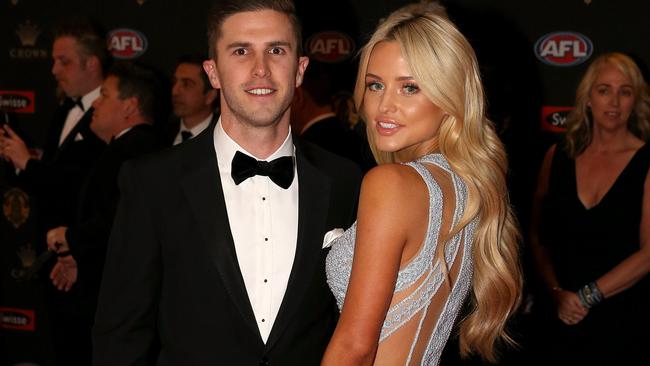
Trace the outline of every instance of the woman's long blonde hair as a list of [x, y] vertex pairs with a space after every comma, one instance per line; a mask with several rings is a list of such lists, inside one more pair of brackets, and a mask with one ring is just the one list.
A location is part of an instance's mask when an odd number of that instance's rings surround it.
[[[495, 345], [499, 341], [514, 343], [505, 330], [506, 322], [516, 309], [521, 297], [522, 279], [518, 253], [519, 233], [509, 200], [506, 184], [507, 161], [503, 145], [496, 134], [493, 125], [485, 116], [485, 101], [476, 57], [470, 44], [446, 15], [444, 8], [437, 4], [425, 2], [406, 6], [394, 12], [380, 24], [361, 52], [360, 64], [354, 94], [356, 107], [364, 119], [363, 108], [366, 74], [370, 56], [376, 44], [385, 41], [397, 41], [413, 76], [429, 99], [447, 113], [441, 124], [437, 141], [430, 151], [439, 150], [447, 159], [452, 168], [467, 183], [469, 197], [463, 219], [452, 231], [452, 235], [460, 230], [476, 217], [478, 222], [473, 243], [474, 274], [471, 290], [472, 305], [468, 316], [463, 319], [460, 328], [460, 346], [463, 357], [475, 353], [492, 362], [496, 361]], [[379, 163], [395, 162], [393, 154], [377, 151], [372, 134], [368, 133], [371, 149]]]
[[569, 156], [574, 158], [582, 152], [592, 142], [593, 122], [589, 105], [591, 89], [603, 68], [608, 65], [612, 65], [620, 71], [631, 81], [635, 102], [634, 108], [628, 122], [628, 128], [635, 136], [644, 141], [650, 141], [650, 97], [648, 87], [638, 66], [629, 56], [617, 52], [603, 54], [596, 58], [587, 69], [577, 88], [575, 106], [567, 118], [567, 127], [564, 147]]

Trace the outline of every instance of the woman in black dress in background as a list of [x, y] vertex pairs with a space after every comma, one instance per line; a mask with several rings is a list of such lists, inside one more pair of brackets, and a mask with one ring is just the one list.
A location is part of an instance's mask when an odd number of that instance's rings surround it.
[[567, 130], [564, 143], [550, 148], [543, 162], [535, 198], [531, 244], [538, 272], [554, 303], [557, 319], [547, 340], [554, 345], [553, 349], [543, 346], [546, 354], [557, 358], [542, 363], [586, 365], [628, 365], [637, 357], [645, 357], [643, 347], [647, 345], [650, 305], [647, 273], [650, 269], [650, 144], [650, 99], [647, 86], [639, 69], [632, 59], [619, 52], [601, 55], [589, 66], [576, 92], [576, 107], [567, 120]]

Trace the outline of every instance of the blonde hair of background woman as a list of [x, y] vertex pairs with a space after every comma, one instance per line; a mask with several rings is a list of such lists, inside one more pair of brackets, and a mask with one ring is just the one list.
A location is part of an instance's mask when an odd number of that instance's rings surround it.
[[[469, 315], [462, 320], [460, 331], [460, 346], [463, 357], [475, 353], [492, 362], [496, 361], [495, 344], [501, 340], [511, 344], [515, 343], [505, 331], [506, 322], [516, 309], [521, 299], [522, 279], [518, 252], [519, 232], [509, 201], [506, 183], [507, 160], [503, 146], [496, 134], [493, 125], [485, 116], [485, 101], [476, 57], [472, 48], [466, 39], [446, 16], [444, 8], [435, 3], [420, 3], [403, 7], [384, 19], [362, 51], [354, 93], [357, 110], [363, 113], [363, 98], [366, 87], [365, 77], [371, 52], [376, 44], [383, 41], [397, 41], [415, 79], [428, 98], [448, 114], [442, 120], [437, 141], [425, 151], [421, 151], [422, 155], [439, 150], [447, 159], [453, 170], [463, 178], [468, 187], [469, 197], [463, 218], [447, 237], [451, 237], [478, 216], [478, 222], [473, 243], [474, 273], [471, 291], [472, 306]], [[379, 164], [395, 162], [393, 154], [377, 151], [372, 134], [368, 133], [371, 148]], [[438, 248], [438, 260], [442, 260], [443, 251]]]
[[644, 141], [650, 141], [650, 98], [648, 87], [638, 66], [631, 58], [621, 53], [606, 53], [596, 58], [587, 69], [577, 88], [575, 109], [567, 116], [567, 127], [564, 147], [570, 157], [574, 158], [581, 153], [591, 143], [593, 123], [590, 109], [588, 105], [590, 98], [590, 91], [603, 68], [608, 65], [612, 65], [622, 72], [631, 82], [635, 99], [635, 105], [628, 123], [628, 128], [635, 136]]

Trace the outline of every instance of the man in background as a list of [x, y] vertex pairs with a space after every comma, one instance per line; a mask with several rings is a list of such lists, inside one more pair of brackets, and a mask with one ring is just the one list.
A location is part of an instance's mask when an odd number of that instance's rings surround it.
[[220, 114], [215, 109], [218, 103], [218, 91], [212, 87], [202, 67], [202, 63], [207, 58], [196, 55], [188, 55], [180, 57], [176, 66], [172, 83], [172, 101], [174, 118], [168, 126], [166, 136], [176, 145], [198, 135]]
[[[50, 230], [47, 234], [48, 247], [58, 252], [60, 256], [50, 275], [54, 285], [59, 289], [67, 292], [74, 286], [79, 294], [76, 298], [84, 334], [83, 343], [74, 347], [78, 349], [91, 349], [91, 333], [108, 241], [120, 193], [117, 184], [117, 177], [123, 162], [161, 149], [164, 145], [153, 125], [157, 102], [155, 90], [160, 84], [151, 70], [126, 62], [114, 64], [102, 85], [100, 96], [93, 104], [94, 110], [90, 127], [108, 146], [93, 166], [82, 188], [75, 221], [70, 226], [61, 226]], [[83, 364], [91, 364], [90, 352]]]
[[[13, 165], [17, 173], [17, 185], [26, 190], [34, 200], [38, 215], [37, 237], [45, 250], [45, 234], [48, 229], [59, 226], [68, 226], [73, 223], [82, 185], [91, 168], [107, 145], [90, 128], [94, 100], [98, 98], [109, 58], [103, 33], [96, 24], [84, 19], [75, 19], [63, 22], [55, 28], [52, 56], [53, 60], [52, 73], [57, 82], [59, 90], [65, 94], [65, 99], [53, 114], [41, 157], [31, 154], [24, 140], [9, 125], [4, 125], [4, 134], [0, 134], [0, 150], [2, 157]], [[50, 287], [46, 294], [56, 358], [55, 365], [74, 365], [87, 364], [90, 352], [80, 314], [78, 292], [61, 293]]]

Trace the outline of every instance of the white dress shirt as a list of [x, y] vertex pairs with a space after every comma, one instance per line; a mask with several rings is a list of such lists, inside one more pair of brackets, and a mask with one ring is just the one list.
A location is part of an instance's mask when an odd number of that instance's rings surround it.
[[213, 117], [213, 113], [209, 113], [211, 114], [204, 120], [192, 128], [188, 129], [185, 125], [183, 120], [181, 118], [180, 124], [180, 128], [174, 140], [173, 144], [176, 145], [182, 142], [182, 131], [188, 131], [192, 133], [191, 139], [195, 137], [208, 127]]
[[[220, 118], [214, 130], [214, 143], [226, 207], [238, 262], [247, 292], [262, 339], [266, 342], [282, 302], [295, 256], [298, 225], [298, 183], [296, 167], [294, 162], [294, 179], [290, 187], [285, 190], [275, 184], [266, 176], [254, 176], [236, 185], [231, 176], [231, 165], [234, 155], [238, 150], [248, 155], [253, 156], [228, 136], [222, 127]], [[290, 131], [281, 147], [268, 157], [269, 161], [282, 156], [295, 156], [295, 149]]]
[[83, 110], [78, 106], [76, 105], [69, 111], [63, 126], [59, 140], [59, 147], [81, 119], [86, 112], [91, 108], [94, 101], [99, 97], [100, 93], [100, 85], [98, 87], [85, 95], [81, 97], [81, 102], [84, 108]]

